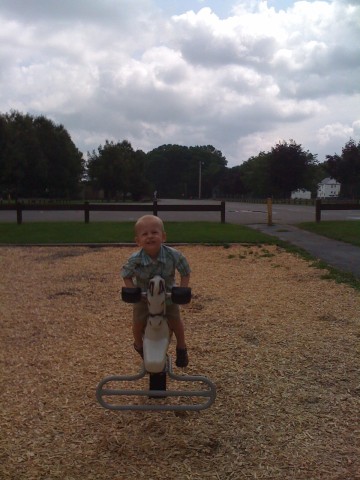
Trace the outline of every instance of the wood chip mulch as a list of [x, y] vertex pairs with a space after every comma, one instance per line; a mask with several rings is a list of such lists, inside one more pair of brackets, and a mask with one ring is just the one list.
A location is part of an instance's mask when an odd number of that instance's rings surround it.
[[132, 348], [131, 307], [121, 302], [119, 269], [134, 248], [42, 247], [0, 248], [1, 278], [0, 291], [1, 343], [0, 476], [2, 480], [42, 480], [205, 479], [301, 479], [351, 480], [360, 479], [360, 292], [323, 278], [324, 271], [313, 268], [310, 263], [275, 246], [263, 247], [237, 245], [229, 247], [185, 246], [181, 248], [191, 264], [193, 299], [190, 305], [182, 307], [191, 365], [184, 372], [206, 375], [217, 385], [217, 400], [211, 408], [200, 412], [114, 412], [102, 409], [94, 397], [97, 384], [105, 375], [138, 373], [141, 361]]

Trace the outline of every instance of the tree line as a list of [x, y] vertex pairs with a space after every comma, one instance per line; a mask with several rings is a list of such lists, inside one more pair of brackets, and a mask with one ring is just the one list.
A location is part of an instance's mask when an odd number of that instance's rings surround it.
[[130, 142], [126, 140], [115, 142], [107, 140], [95, 150], [87, 153], [87, 158], [78, 150], [64, 126], [57, 124], [43, 116], [35, 116], [12, 111], [0, 116], [0, 193], [3, 198], [82, 198], [84, 189], [91, 190], [90, 197], [96, 197], [101, 193], [106, 200], [125, 199], [139, 200], [152, 197], [155, 191], [162, 198], [210, 198], [214, 197], [263, 198], [290, 198], [292, 191], [299, 189], [310, 190], [316, 197], [317, 186], [324, 177], [330, 176], [340, 182], [342, 196], [350, 198], [360, 197], [360, 144], [351, 139], [345, 144], [340, 155], [327, 155], [325, 162], [319, 163], [316, 156], [292, 140], [279, 142], [267, 152], [262, 152], [244, 161], [241, 165], [229, 168], [225, 156], [212, 145], [188, 146], [170, 144], [160, 146], [146, 153], [141, 150], [134, 150]]
[[3, 197], [10, 195], [14, 197], [43, 197], [56, 198], [69, 197], [75, 194], [78, 190], [83, 173], [85, 164], [82, 153], [77, 149], [63, 125], [57, 125], [52, 121], [42, 116], [35, 117], [30, 115], [13, 111], [8, 114], [0, 115], [0, 191]]

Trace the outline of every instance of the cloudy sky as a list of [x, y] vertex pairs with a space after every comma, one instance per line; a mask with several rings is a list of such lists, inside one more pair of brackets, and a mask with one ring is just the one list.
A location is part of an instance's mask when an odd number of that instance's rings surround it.
[[212, 144], [226, 156], [230, 168], [263, 151], [267, 151], [279, 141], [293, 139], [324, 162], [326, 154], [339, 153], [350, 137], [360, 142], [360, 0], [266, 0], [0, 0], [0, 112], [5, 113], [12, 109], [36, 115], [44, 115], [65, 126], [77, 147], [85, 154], [108, 140], [129, 140], [134, 148], [148, 151], [163, 144], [198, 145]]

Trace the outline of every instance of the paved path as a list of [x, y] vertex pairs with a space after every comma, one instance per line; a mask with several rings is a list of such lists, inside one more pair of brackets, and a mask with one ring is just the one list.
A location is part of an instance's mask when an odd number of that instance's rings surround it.
[[300, 229], [293, 225], [277, 225], [269, 226], [266, 224], [253, 224], [247, 226], [253, 228], [266, 234], [271, 235], [288, 242], [305, 250], [313, 256], [321, 260], [334, 267], [346, 272], [351, 273], [360, 279], [360, 248], [340, 241], [329, 239], [325, 237]]

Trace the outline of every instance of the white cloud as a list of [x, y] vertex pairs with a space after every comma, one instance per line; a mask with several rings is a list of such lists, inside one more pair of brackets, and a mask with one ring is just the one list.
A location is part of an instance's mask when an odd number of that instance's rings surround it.
[[360, 137], [360, 119], [355, 121], [354, 121], [352, 125], [353, 132], [352, 133], [353, 138], [355, 138], [359, 139]]
[[101, 2], [54, 0], [31, 2], [24, 0], [2, 0], [0, 7], [0, 112], [14, 109], [48, 116], [68, 129], [77, 145], [84, 153], [109, 140], [130, 140], [134, 147], [147, 151], [164, 143], [179, 143], [189, 145], [212, 144], [223, 152], [231, 167], [272, 146], [279, 140], [292, 138], [323, 160], [327, 152], [340, 151], [349, 136], [359, 136], [360, 60], [357, 47], [360, 42], [359, 3], [342, 0], [292, 2], [286, 9], [278, 11], [265, 1], [239, 2], [227, 0], [224, 5], [231, 14], [217, 13], [215, 1], [171, 2], [177, 13], [171, 16], [164, 1], [105, 0]]
[[339, 139], [342, 146], [351, 138], [354, 138], [354, 136], [359, 136], [360, 132], [360, 120], [358, 120], [349, 125], [343, 124], [339, 122], [334, 123], [326, 125], [319, 129], [317, 136], [318, 140], [321, 145], [326, 145], [330, 143], [333, 139]]

